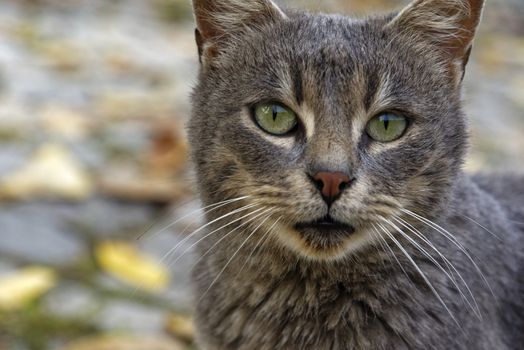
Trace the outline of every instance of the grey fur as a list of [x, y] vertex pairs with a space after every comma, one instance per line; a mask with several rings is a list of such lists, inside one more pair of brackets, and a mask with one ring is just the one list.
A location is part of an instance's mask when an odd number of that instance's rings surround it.
[[[248, 204], [258, 205], [210, 224], [207, 237], [197, 246], [201, 258], [194, 272], [197, 334], [199, 344], [203, 350], [358, 349], [524, 349], [524, 178], [516, 176], [466, 176], [461, 169], [468, 137], [461, 105], [460, 78], [453, 60], [467, 61], [470, 42], [463, 42], [465, 48], [459, 56], [453, 46], [453, 57], [443, 48], [393, 24], [394, 14], [360, 21], [337, 15], [317, 15], [285, 10], [287, 18], [259, 15], [255, 26], [249, 27], [249, 19], [210, 53], [200, 50], [205, 57], [193, 98], [193, 113], [189, 129], [190, 141], [201, 197], [205, 205], [243, 196], [250, 196], [207, 213], [208, 223]], [[343, 238], [316, 235], [307, 242], [290, 244], [293, 224], [323, 217], [329, 210], [308, 175], [320, 170], [342, 171], [357, 179], [330, 208], [331, 215], [354, 226], [364, 237], [365, 244], [340, 248]], [[249, 117], [249, 105], [270, 99], [304, 112], [301, 128], [291, 136], [275, 138], [258, 129]], [[368, 139], [362, 129], [365, 121], [383, 109], [401, 110], [413, 119], [403, 138], [385, 146]], [[383, 224], [413, 258], [449, 310], [449, 313], [405, 254], [383, 231], [386, 243], [368, 238], [378, 224]], [[396, 214], [429, 239], [448, 261], [404, 226], [405, 238], [380, 218], [392, 220]], [[455, 244], [434, 226], [427, 225], [401, 209], [409, 210], [431, 220], [453, 235]], [[314, 132], [308, 136], [306, 113], [314, 120]], [[226, 3], [233, 0], [194, 0], [197, 4]], [[433, 260], [424, 255], [409, 238], [431, 253]], [[460, 273], [474, 297], [474, 301], [456, 272]], [[458, 246], [465, 246], [472, 259], [468, 258]], [[461, 0], [429, 0], [441, 4]], [[472, 310], [476, 301], [481, 317]], [[278, 230], [267, 231], [276, 221]], [[231, 226], [212, 232], [231, 221]], [[464, 301], [453, 278], [468, 301]], [[246, 220], [259, 214], [251, 223]]]

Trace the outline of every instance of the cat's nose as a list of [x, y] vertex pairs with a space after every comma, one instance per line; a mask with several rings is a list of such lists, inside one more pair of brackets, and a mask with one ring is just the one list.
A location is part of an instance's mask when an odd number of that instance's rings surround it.
[[328, 205], [331, 205], [340, 195], [343, 190], [350, 184], [351, 180], [347, 175], [341, 172], [319, 172], [313, 176], [313, 180], [314, 180], [317, 187], [321, 192], [324, 199]]

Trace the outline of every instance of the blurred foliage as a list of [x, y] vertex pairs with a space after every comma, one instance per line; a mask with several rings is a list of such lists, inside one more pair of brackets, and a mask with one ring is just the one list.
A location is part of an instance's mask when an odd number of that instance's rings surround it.
[[74, 339], [78, 337], [96, 333], [98, 329], [93, 323], [82, 317], [65, 318], [54, 315], [41, 307], [39, 303], [35, 303], [26, 307], [21, 310], [10, 312], [0, 311], [0, 328], [5, 333], [5, 337], [13, 342], [13, 346], [25, 345], [29, 350], [38, 350], [47, 349], [50, 343], [59, 339], [65, 341]]
[[187, 21], [192, 19], [192, 9], [189, 1], [183, 0], [153, 0], [156, 10], [160, 17], [164, 20], [170, 22], [174, 22]]

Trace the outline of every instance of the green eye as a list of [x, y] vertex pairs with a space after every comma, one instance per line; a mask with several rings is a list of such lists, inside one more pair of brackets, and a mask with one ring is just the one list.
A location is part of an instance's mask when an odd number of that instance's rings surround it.
[[298, 122], [297, 118], [294, 112], [287, 108], [278, 104], [273, 104], [270, 103], [266, 104], [260, 104], [256, 105], [254, 110], [256, 122], [265, 131], [271, 134], [278, 135], [284, 135], [294, 129]]
[[407, 119], [403, 116], [391, 113], [384, 113], [372, 119], [368, 124], [366, 128], [367, 135], [373, 139], [380, 142], [390, 142], [399, 139], [404, 133], [408, 125]]

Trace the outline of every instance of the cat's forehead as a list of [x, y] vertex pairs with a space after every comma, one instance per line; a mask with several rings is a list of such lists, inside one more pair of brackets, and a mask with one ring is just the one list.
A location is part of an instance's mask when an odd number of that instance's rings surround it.
[[353, 80], [374, 75], [385, 75], [389, 70], [395, 75], [399, 75], [408, 68], [416, 65], [417, 58], [413, 57], [392, 45], [389, 37], [384, 28], [389, 18], [354, 19], [345, 16], [337, 15], [294, 13], [285, 21], [273, 24], [244, 38], [244, 40], [233, 45], [231, 56], [226, 55], [224, 61], [238, 73], [261, 75], [267, 78], [266, 81], [282, 78], [299, 72], [303, 79], [310, 79], [319, 84], [331, 84], [331, 89], [336, 89], [339, 84], [342, 89]]
[[268, 45], [277, 50], [285, 57], [294, 57], [303, 61], [311, 61], [311, 63], [329, 63], [348, 66], [366, 62], [365, 58], [380, 48], [381, 25], [385, 24], [384, 20], [377, 19], [361, 20], [339, 15], [311, 14], [299, 14], [291, 16], [289, 20], [278, 23], [268, 29], [259, 43], [264, 46]]

